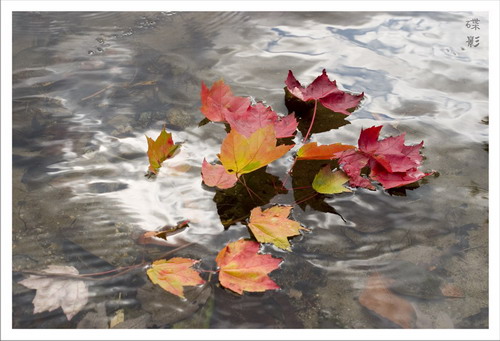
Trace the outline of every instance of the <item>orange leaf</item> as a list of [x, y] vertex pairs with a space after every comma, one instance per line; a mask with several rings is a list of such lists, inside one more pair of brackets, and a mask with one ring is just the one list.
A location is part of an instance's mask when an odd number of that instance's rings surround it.
[[416, 313], [413, 307], [409, 302], [394, 294], [387, 288], [390, 285], [389, 280], [378, 273], [374, 273], [369, 277], [364, 290], [359, 298], [360, 304], [396, 324], [404, 328], [412, 328], [414, 325], [416, 317]]
[[262, 243], [272, 243], [278, 247], [287, 250], [292, 250], [288, 241], [288, 237], [299, 235], [301, 229], [305, 229], [298, 222], [288, 219], [292, 206], [275, 206], [263, 211], [258, 206], [251, 211], [251, 215], [248, 226], [257, 240]]
[[234, 130], [229, 133], [222, 143], [221, 152], [218, 156], [228, 173], [235, 173], [238, 177], [242, 174], [249, 173], [263, 167], [282, 156], [291, 149], [294, 145], [284, 145], [276, 146], [277, 141], [275, 135], [275, 129], [273, 125], [269, 125], [256, 131], [248, 138]]
[[200, 111], [210, 120], [216, 122], [222, 122], [226, 121], [226, 114], [229, 112], [238, 113], [245, 112], [250, 104], [250, 100], [248, 98], [233, 96], [232, 92], [229, 86], [225, 84], [223, 80], [219, 80], [214, 83], [210, 89], [202, 82], [201, 93], [201, 101], [202, 105]]
[[339, 158], [343, 151], [356, 148], [355, 146], [349, 145], [345, 145], [338, 143], [327, 145], [322, 145], [318, 146], [316, 142], [311, 142], [301, 147], [297, 153], [297, 160], [328, 160], [332, 159]]
[[260, 244], [256, 242], [241, 239], [235, 242], [227, 244], [219, 253], [216, 259], [217, 264], [220, 269], [219, 278], [221, 285], [239, 294], [243, 294], [243, 291], [254, 292], [261, 292], [273, 289], [279, 289], [279, 287], [268, 275], [268, 273], [278, 268], [282, 259], [273, 258], [271, 255], [264, 255], [258, 254]]
[[147, 270], [147, 275], [154, 284], [158, 284], [165, 290], [184, 299], [183, 286], [192, 286], [205, 283], [205, 281], [200, 277], [198, 272], [190, 267], [199, 262], [196, 260], [176, 257], [168, 260], [158, 260], [152, 263], [152, 267]]
[[156, 141], [146, 135], [148, 145], [148, 149], [147, 154], [149, 158], [149, 171], [155, 174], [157, 174], [162, 162], [169, 158], [173, 157], [180, 146], [181, 145], [174, 145], [171, 133], [167, 133], [163, 128], [161, 132]]

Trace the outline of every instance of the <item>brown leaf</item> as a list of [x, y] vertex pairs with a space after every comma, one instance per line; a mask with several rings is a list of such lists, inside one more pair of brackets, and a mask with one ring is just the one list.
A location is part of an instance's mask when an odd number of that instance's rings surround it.
[[409, 302], [394, 294], [387, 288], [390, 285], [389, 280], [378, 273], [373, 273], [368, 279], [365, 288], [359, 297], [359, 301], [361, 305], [396, 324], [404, 328], [413, 328], [416, 316], [414, 308]]
[[440, 289], [443, 295], [443, 296], [447, 297], [456, 298], [461, 298], [465, 297], [463, 291], [458, 287], [452, 284], [446, 283], [448, 284], [444, 284]]

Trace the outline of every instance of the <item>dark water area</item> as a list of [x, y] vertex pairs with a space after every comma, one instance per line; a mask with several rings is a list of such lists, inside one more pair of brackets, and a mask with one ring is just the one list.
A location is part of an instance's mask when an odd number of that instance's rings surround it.
[[[400, 326], [362, 306], [359, 299], [374, 272], [387, 277], [391, 292], [415, 309], [411, 328], [488, 328], [488, 18], [485, 13], [407, 12], [77, 12], [16, 12], [13, 16], [13, 243], [13, 328], [108, 328], [111, 319], [123, 312], [122, 328], [396, 328]], [[202, 159], [215, 160], [225, 134], [224, 125], [210, 123], [200, 127], [200, 82], [211, 84], [222, 77], [236, 95], [263, 101], [280, 114], [288, 114], [284, 99], [284, 81], [290, 68], [307, 85], [325, 68], [341, 89], [366, 95], [359, 108], [351, 115], [314, 134], [311, 140], [323, 144], [338, 142], [357, 145], [360, 129], [383, 124], [383, 137], [406, 133], [407, 144], [424, 142], [422, 171], [437, 171], [411, 190], [357, 189], [350, 193], [324, 197], [310, 205], [294, 205], [292, 217], [310, 230], [292, 239], [292, 253], [265, 244], [261, 251], [285, 260], [271, 276], [282, 289], [240, 296], [217, 285], [215, 273], [209, 284], [189, 288], [184, 301], [148, 281], [144, 266], [117, 277], [88, 282], [89, 302], [69, 322], [61, 309], [33, 314], [34, 291], [18, 283], [28, 276], [22, 271], [40, 271], [52, 265], [74, 266], [80, 274], [104, 272], [154, 259], [182, 245], [174, 256], [203, 260], [203, 270], [215, 269], [215, 256], [227, 243], [251, 236], [242, 221], [227, 223], [250, 207], [261, 206], [241, 193], [221, 193], [203, 185], [200, 175]], [[294, 158], [291, 153], [258, 172], [253, 181], [271, 203], [291, 204], [303, 194], [292, 191], [293, 181], [287, 184], [288, 191], [275, 191], [275, 183], [283, 182]], [[182, 143], [180, 154], [166, 161], [155, 180], [144, 177], [148, 165], [146, 136], [157, 137], [164, 124], [176, 142]], [[190, 226], [167, 239], [168, 245], [139, 245], [137, 235], [188, 219]], [[466, 20], [480, 18], [482, 43], [476, 47], [468, 47]], [[461, 297], [445, 297], [442, 287], [459, 289]], [[297, 151], [302, 134], [296, 136]]]

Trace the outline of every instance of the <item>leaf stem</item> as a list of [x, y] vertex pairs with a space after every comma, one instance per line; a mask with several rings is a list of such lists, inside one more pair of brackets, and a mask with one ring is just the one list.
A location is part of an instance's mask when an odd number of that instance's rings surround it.
[[306, 135], [303, 140], [303, 143], [305, 143], [309, 137], [314, 123], [317, 110], [317, 105], [318, 101], [316, 98], [315, 101], [314, 107], [312, 120]]

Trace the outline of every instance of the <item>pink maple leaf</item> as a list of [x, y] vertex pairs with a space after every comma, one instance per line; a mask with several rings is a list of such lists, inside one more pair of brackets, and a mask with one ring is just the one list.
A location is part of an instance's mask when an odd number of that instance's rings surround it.
[[208, 186], [213, 187], [215, 186], [221, 189], [227, 189], [233, 187], [236, 183], [238, 179], [234, 173], [228, 173], [222, 165], [213, 165], [209, 163], [204, 159], [202, 165], [202, 176], [204, 183]]
[[246, 111], [232, 112], [226, 114], [226, 119], [230, 126], [244, 136], [248, 137], [258, 130], [270, 124], [274, 125], [277, 138], [281, 138], [293, 136], [297, 128], [298, 124], [293, 113], [284, 117], [279, 117], [275, 111], [261, 103], [255, 104], [257, 105], [249, 106]]

